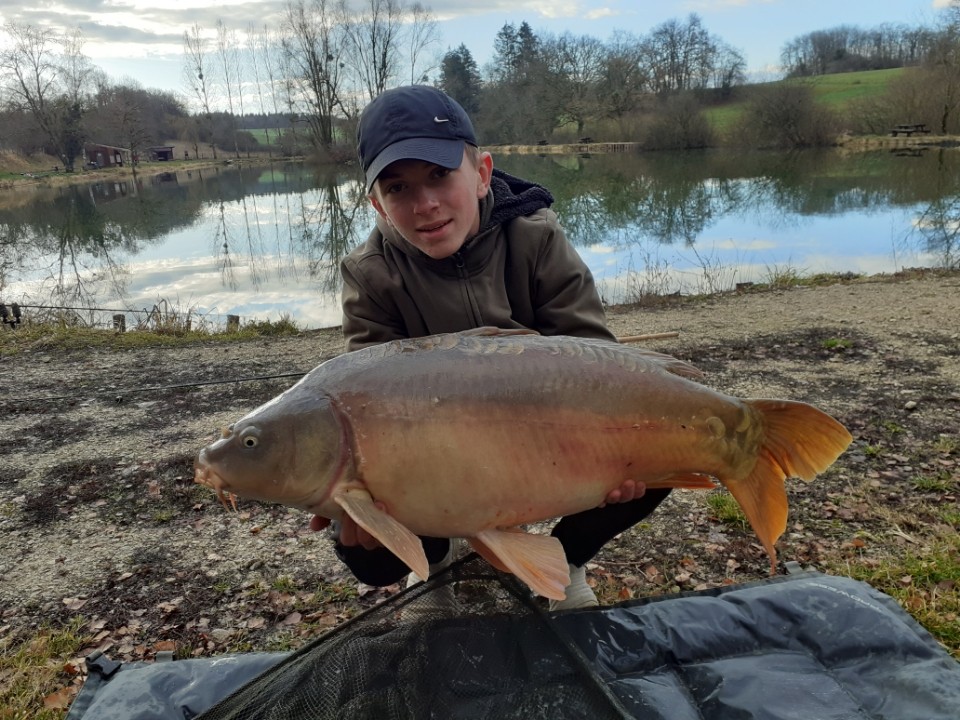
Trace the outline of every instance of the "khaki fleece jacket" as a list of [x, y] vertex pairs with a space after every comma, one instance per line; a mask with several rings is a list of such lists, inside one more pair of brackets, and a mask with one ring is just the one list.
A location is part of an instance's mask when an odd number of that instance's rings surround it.
[[380, 218], [366, 242], [348, 254], [341, 262], [343, 321], [346, 349], [350, 351], [392, 340], [465, 330], [483, 326], [531, 329], [545, 335], [568, 335], [615, 340], [605, 323], [605, 314], [590, 271], [565, 236], [554, 212], [548, 208], [554, 199], [545, 188], [494, 169], [488, 196], [480, 201], [481, 230], [450, 258], [434, 260], [417, 249]]

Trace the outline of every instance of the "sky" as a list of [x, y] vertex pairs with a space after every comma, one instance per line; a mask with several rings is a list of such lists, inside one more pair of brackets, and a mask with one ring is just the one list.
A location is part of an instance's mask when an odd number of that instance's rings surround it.
[[[464, 44], [481, 67], [491, 59], [494, 37], [503, 24], [527, 22], [537, 33], [588, 35], [606, 41], [618, 28], [642, 37], [667, 20], [684, 20], [695, 12], [708, 32], [743, 54], [752, 80], [769, 80], [778, 77], [780, 51], [787, 42], [814, 31], [849, 25], [867, 29], [887, 23], [933, 26], [941, 9], [952, 0], [425, 0], [438, 22], [441, 39], [440, 53]], [[221, 0], [215, 3], [203, 0], [0, 0], [0, 25], [12, 22], [68, 31], [79, 27], [85, 39], [83, 52], [115, 81], [133, 80], [146, 88], [185, 93], [182, 77], [184, 33], [196, 23], [214, 38], [217, 21], [222, 19], [227, 28], [242, 33], [249, 27], [278, 27], [285, 0]], [[6, 41], [0, 32], [0, 47]], [[349, 0], [356, 5], [364, 0]]]

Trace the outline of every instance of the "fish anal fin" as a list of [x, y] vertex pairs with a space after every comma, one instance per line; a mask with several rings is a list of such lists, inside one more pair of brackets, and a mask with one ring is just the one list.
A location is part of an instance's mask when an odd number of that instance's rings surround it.
[[669, 488], [704, 489], [707, 490], [717, 488], [717, 483], [712, 476], [698, 473], [688, 473], [667, 476], [656, 480], [648, 480], [643, 483], [648, 489]]
[[400, 559], [423, 581], [429, 577], [429, 565], [420, 539], [404, 525], [377, 506], [369, 492], [361, 488], [351, 488], [335, 494], [332, 499], [357, 523]]
[[[570, 581], [568, 566], [563, 548], [559, 540], [553, 537], [509, 530], [487, 529], [471, 538], [471, 542], [478, 552], [495, 566], [513, 573], [540, 595], [552, 599], [561, 600], [565, 598], [565, 590]], [[496, 558], [497, 562], [491, 561], [490, 556]]]

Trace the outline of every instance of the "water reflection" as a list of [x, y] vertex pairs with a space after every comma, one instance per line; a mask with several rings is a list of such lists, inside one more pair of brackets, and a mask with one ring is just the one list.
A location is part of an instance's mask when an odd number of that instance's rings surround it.
[[280, 315], [287, 298], [305, 293], [326, 314], [312, 320], [335, 325], [340, 315], [331, 311], [332, 299], [339, 291], [338, 261], [358, 240], [358, 218], [366, 215], [366, 203], [352, 174], [337, 172], [318, 173], [297, 163], [274, 166], [231, 167], [175, 173], [126, 181], [37, 191], [0, 206], [0, 226], [10, 242], [4, 242], [1, 283], [6, 298], [19, 289], [21, 303], [97, 307], [148, 307], [162, 299], [203, 314]]
[[[909, 265], [957, 265], [960, 224], [960, 152], [935, 147], [919, 154], [818, 152], [733, 154], [720, 152], [624, 154], [601, 156], [496, 156], [494, 162], [508, 172], [541, 182], [553, 191], [560, 220], [597, 277], [606, 301], [621, 303], [642, 294], [721, 290], [785, 264], [805, 272], [828, 271], [883, 272]], [[175, 172], [123, 182], [0, 193], [0, 301], [105, 308], [148, 308], [162, 299], [200, 313], [265, 318], [289, 314], [308, 328], [339, 323], [339, 260], [366, 235], [374, 220], [354, 170], [321, 172], [296, 163]]]

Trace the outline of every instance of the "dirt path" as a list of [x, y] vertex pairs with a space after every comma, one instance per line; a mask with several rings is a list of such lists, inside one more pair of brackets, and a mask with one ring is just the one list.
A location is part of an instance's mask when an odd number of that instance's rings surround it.
[[[303, 372], [341, 350], [337, 331], [316, 331], [293, 338], [135, 350], [59, 351], [38, 343], [26, 353], [0, 359], [4, 383], [0, 403], [0, 635], [80, 615], [95, 642], [120, 659], [149, 658], [172, 641], [183, 656], [292, 646], [396, 590], [359, 588], [332, 554], [325, 534], [309, 532], [305, 513], [244, 502], [238, 515], [224, 512], [211, 492], [192, 483], [192, 457], [219, 429], [293, 383], [293, 376], [223, 384], [219, 381]], [[821, 287], [725, 296], [655, 308], [610, 308], [609, 321], [618, 336], [679, 330], [679, 338], [648, 343], [648, 347], [689, 360], [707, 372], [707, 385], [741, 397], [780, 397], [808, 401], [835, 415], [851, 429], [856, 442], [834, 467], [811, 485], [790, 484], [791, 523], [779, 546], [782, 557], [823, 569], [850, 558], [866, 559], [924, 543], [924, 528], [957, 515], [960, 486], [960, 274], [925, 272], [906, 278], [875, 278]], [[752, 533], [719, 522], [705, 502], [706, 493], [677, 492], [644, 524], [610, 544], [590, 569], [604, 600], [757, 579], [765, 575], [767, 562]], [[917, 477], [938, 477], [942, 482], [922, 485]]]

